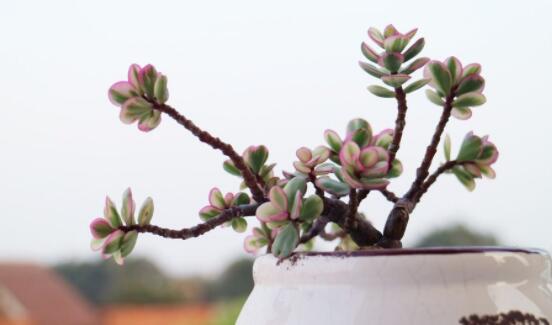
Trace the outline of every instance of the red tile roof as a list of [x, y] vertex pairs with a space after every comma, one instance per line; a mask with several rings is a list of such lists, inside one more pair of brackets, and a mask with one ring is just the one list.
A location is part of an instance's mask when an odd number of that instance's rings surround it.
[[31, 321], [32, 325], [99, 325], [100, 322], [93, 308], [71, 287], [52, 271], [45, 268], [34, 265], [26, 264], [0, 264], [0, 285], [9, 290], [12, 294], [25, 308]]

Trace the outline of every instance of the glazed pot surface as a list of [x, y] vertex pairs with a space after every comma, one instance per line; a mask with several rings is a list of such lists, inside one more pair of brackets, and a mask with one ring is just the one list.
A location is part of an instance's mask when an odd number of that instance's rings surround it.
[[[547, 324], [552, 318], [552, 298], [551, 261], [549, 255], [543, 251], [506, 248], [437, 248], [425, 249], [378, 250], [346, 253], [300, 253], [280, 263], [271, 255], [260, 256], [255, 262], [253, 271], [255, 286], [240, 314], [237, 325], [286, 324], [320, 324], [496, 324], [510, 324], [497, 322], [512, 318], [532, 324]], [[536, 319], [539, 323], [529, 322]]]

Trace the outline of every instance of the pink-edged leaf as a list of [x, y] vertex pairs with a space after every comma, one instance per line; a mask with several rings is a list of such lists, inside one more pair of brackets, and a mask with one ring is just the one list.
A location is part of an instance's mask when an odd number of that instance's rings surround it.
[[379, 161], [387, 161], [389, 160], [389, 156], [388, 151], [380, 147], [376, 146], [374, 147], [373, 147], [376, 151], [377, 152]]
[[340, 160], [342, 164], [342, 165], [357, 166], [358, 166], [358, 161], [360, 153], [360, 149], [358, 145], [353, 141], [347, 141], [343, 146], [339, 154]]
[[104, 244], [104, 239], [97, 238], [93, 238], [91, 241], [90, 246], [91, 250], [96, 251], [98, 251], [102, 249]]
[[121, 256], [122, 258], [127, 257], [133, 250], [136, 244], [138, 236], [138, 232], [136, 231], [130, 231], [125, 234], [122, 240], [121, 249], [120, 248]]
[[169, 96], [169, 92], [167, 86], [167, 78], [165, 75], [159, 74], [155, 82], [154, 87], [154, 96], [157, 102], [162, 104], [166, 102], [168, 100]]
[[484, 78], [477, 74], [472, 74], [462, 79], [455, 93], [458, 96], [467, 93], [471, 92], [482, 93], [485, 86], [485, 82]]
[[371, 167], [364, 170], [361, 174], [362, 175], [361, 180], [365, 178], [382, 178], [386, 176], [387, 176], [389, 164], [385, 161], [379, 161]]
[[465, 66], [463, 70], [463, 77], [464, 77], [475, 74], [480, 74], [481, 72], [481, 65], [477, 63], [473, 63]]
[[116, 264], [120, 265], [118, 266], [123, 266], [124, 264], [124, 259], [120, 250], [118, 251], [116, 251], [111, 255]]
[[117, 228], [121, 226], [122, 226], [122, 221], [112, 200], [107, 196], [106, 195], [104, 210], [104, 218], [109, 222], [112, 227], [113, 228]]
[[222, 210], [218, 208], [208, 205], [199, 210], [199, 215], [201, 220], [206, 221], [215, 217], [216, 217], [222, 213]]
[[288, 209], [288, 201], [287, 196], [283, 189], [277, 186], [273, 186], [275, 187], [272, 187], [269, 193], [269, 197], [270, 201], [278, 210], [283, 211], [287, 211]]
[[425, 90], [426, 96], [430, 102], [434, 103], [435, 105], [442, 106], [446, 103], [445, 102], [441, 96], [434, 91], [430, 89], [427, 89]]
[[117, 106], [121, 106], [130, 98], [138, 95], [136, 90], [129, 82], [123, 81], [119, 81], [112, 85], [109, 89], [108, 93], [108, 97], [111, 103]]
[[464, 164], [463, 166], [468, 173], [472, 175], [472, 177], [477, 178], [481, 178], [482, 174], [477, 164], [473, 164], [469, 163], [471, 164]]
[[302, 148], [297, 149], [296, 154], [297, 158], [302, 162], [305, 163], [312, 159], [312, 153], [310, 149], [305, 147], [300, 147]]
[[373, 27], [370, 27], [368, 31], [368, 36], [378, 45], [383, 48], [384, 37], [382, 33], [377, 29]]
[[393, 129], [384, 129], [379, 133], [375, 135], [371, 143], [371, 145], [376, 146], [383, 147], [381, 148], [387, 149], [390, 143], [392, 142], [394, 131]]
[[363, 185], [358, 178], [357, 178], [353, 175], [351, 175], [344, 167], [342, 170], [342, 176], [344, 181], [350, 186], [357, 189], [362, 189], [363, 187]]
[[401, 87], [403, 84], [411, 78], [409, 75], [405, 74], [397, 74], [393, 75], [387, 75], [382, 77], [381, 80], [386, 84], [392, 87], [397, 88]]
[[132, 196], [132, 192], [130, 188], [127, 188], [124, 193], [123, 196], [122, 201], [121, 216], [126, 225], [131, 225], [135, 224], [134, 216], [135, 208], [135, 203]]
[[384, 41], [384, 46], [385, 50], [389, 53], [398, 52], [402, 52], [404, 48], [405, 48], [409, 41], [410, 40], [406, 37], [401, 35], [392, 35], [394, 36], [387, 37]]
[[270, 202], [265, 202], [257, 208], [256, 212], [256, 216], [259, 220], [263, 222], [282, 221], [287, 219], [288, 215], [287, 209], [283, 211]]
[[290, 208], [290, 219], [294, 220], [299, 218], [301, 211], [303, 203], [302, 196], [303, 196], [301, 192], [299, 190], [295, 195], [295, 200], [294, 198], [293, 204]]
[[214, 208], [222, 209], [226, 208], [225, 201], [223, 196], [220, 190], [216, 187], [215, 187], [210, 190], [209, 195], [209, 199], [208, 199], [211, 206], [216, 207]]
[[326, 142], [334, 152], [338, 152], [342, 149], [341, 148], [343, 142], [339, 135], [334, 131], [329, 129], [324, 131], [324, 138]]
[[456, 57], [452, 56], [448, 58], [447, 58], [444, 63], [447, 67], [449, 72], [450, 72], [452, 84], [454, 85], [458, 83], [462, 77], [463, 71], [462, 64]]
[[122, 243], [122, 239], [125, 233], [124, 232], [120, 230], [115, 230], [117, 231], [112, 232], [105, 240], [102, 252], [104, 253], [102, 254], [112, 254], [120, 249]]
[[147, 197], [145, 201], [143, 203], [138, 214], [138, 224], [142, 226], [150, 224], [151, 221], [153, 216], [154, 210], [154, 205], [153, 201], [151, 197]]
[[144, 132], [148, 132], [154, 129], [160, 124], [161, 120], [161, 112], [156, 110], [152, 110], [151, 112], [141, 117], [138, 126], [139, 130]]
[[131, 64], [128, 70], [128, 81], [136, 90], [140, 91], [140, 95], [142, 94], [140, 85], [139, 76], [139, 75], [141, 68], [138, 64]]
[[379, 161], [378, 152], [375, 147], [368, 147], [363, 149], [362, 149], [361, 153], [360, 151], [359, 159], [362, 165], [363, 169], [367, 168], [371, 168], [374, 165]]
[[378, 59], [378, 64], [388, 70], [389, 72], [394, 73], [398, 72], [401, 66], [401, 65], [404, 61], [404, 56], [400, 53], [396, 52], [392, 52], [390, 53], [388, 52], [381, 55], [379, 61]]
[[[374, 77], [379, 78], [386, 74], [376, 67], [370, 64], [365, 62], [359, 61], [358, 63], [361, 68], [366, 72]], [[380, 57], [378, 60], [378, 64], [381, 60], [381, 59]]]
[[421, 68], [425, 66], [430, 60], [430, 59], [426, 57], [422, 57], [413, 61], [408, 65], [400, 70], [400, 73], [405, 74], [411, 74]]
[[127, 124], [131, 124], [149, 113], [153, 110], [153, 106], [148, 102], [144, 99], [140, 97], [133, 97], [124, 102], [120, 114], [120, 119], [123, 123]]
[[420, 53], [423, 49], [425, 45], [425, 40], [424, 38], [420, 38], [415, 42], [403, 53], [404, 57], [404, 61], [406, 62], [413, 58]]
[[451, 89], [452, 83], [451, 75], [446, 65], [441, 62], [437, 61], [430, 61], [425, 65], [424, 74], [424, 78], [431, 78], [430, 86], [433, 86], [444, 94], [449, 94]]
[[404, 36], [409, 40], [411, 40], [416, 34], [418, 30], [418, 28], [415, 28], [404, 34]]
[[313, 156], [317, 157], [316, 162], [316, 164], [319, 164], [324, 162], [328, 159], [330, 155], [330, 151], [327, 147], [323, 146], [317, 146], [312, 152]]
[[486, 101], [486, 97], [483, 95], [477, 92], [469, 92], [471, 93], [466, 93], [457, 97], [453, 103], [453, 107], [459, 107], [461, 108], [477, 106], [483, 105]]
[[260, 247], [258, 246], [256, 237], [252, 235], [248, 235], [250, 236], [245, 237], [244, 242], [244, 249], [247, 253], [256, 254]]
[[485, 165], [479, 165], [480, 170], [482, 174], [488, 178], [493, 179], [496, 177], [496, 173], [492, 167]]
[[139, 74], [139, 78], [140, 86], [149, 99], [154, 99], [154, 87], [158, 74], [155, 68], [150, 63], [140, 70]]
[[361, 181], [362, 187], [360, 188], [372, 190], [373, 189], [382, 189], [386, 187], [389, 183], [389, 181], [385, 179], [369, 179], [361, 178]]
[[229, 192], [224, 195], [225, 207], [229, 207], [233, 205], [232, 204], [234, 199], [234, 194], [230, 192]]
[[102, 239], [106, 237], [114, 231], [116, 230], [111, 227], [111, 225], [106, 219], [102, 218], [95, 218], [90, 224], [90, 229], [92, 236], [96, 239]]
[[470, 108], [466, 107], [456, 107], [452, 109], [451, 114], [454, 117], [460, 120], [465, 120], [469, 119], [472, 115], [472, 112]]
[[304, 174], [308, 174], [312, 171], [310, 167], [307, 166], [303, 163], [299, 161], [294, 161], [293, 164], [294, 168], [299, 172]]
[[367, 44], [363, 42], [361, 45], [361, 50], [364, 56], [371, 61], [377, 64], [379, 57], [378, 53], [374, 50]]
[[383, 35], [386, 39], [387, 38], [391, 36], [399, 34], [398, 30], [391, 24], [389, 24], [384, 28]]

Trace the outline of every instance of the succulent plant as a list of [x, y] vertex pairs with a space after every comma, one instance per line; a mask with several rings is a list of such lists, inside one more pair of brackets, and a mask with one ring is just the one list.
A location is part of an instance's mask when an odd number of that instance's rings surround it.
[[[141, 67], [135, 64], [130, 66], [127, 79], [113, 84], [108, 95], [112, 103], [121, 108], [120, 118], [125, 123], [137, 122], [140, 130], [149, 131], [158, 126], [164, 113], [187, 130], [200, 141], [224, 154], [227, 158], [223, 163], [224, 170], [241, 179], [240, 192], [223, 194], [216, 186], [209, 193], [208, 204], [198, 212], [202, 222], [193, 227], [176, 230], [152, 225], [153, 205], [151, 198], [146, 199], [135, 220], [135, 205], [130, 188], [123, 196], [122, 209], [118, 212], [110, 198], [106, 199], [103, 218], [95, 218], [90, 225], [93, 249], [101, 250], [104, 257], [113, 257], [119, 264], [133, 250], [139, 233], [148, 233], [168, 238], [185, 239], [196, 237], [224, 225], [231, 225], [236, 232], [245, 232], [249, 226], [246, 218], [256, 216], [258, 223], [245, 238], [244, 247], [247, 252], [256, 253], [263, 247], [279, 258], [286, 258], [296, 250], [312, 247], [315, 237], [331, 241], [340, 239], [336, 249], [345, 250], [380, 248], [399, 248], [410, 216], [425, 193], [441, 174], [454, 174], [469, 191], [475, 189], [475, 179], [483, 177], [495, 178], [494, 165], [498, 158], [498, 150], [487, 136], [480, 137], [471, 132], [466, 135], [455, 158], [451, 160], [451, 138], [446, 136], [444, 142], [445, 161], [430, 174], [430, 169], [445, 128], [451, 115], [464, 121], [472, 116], [472, 108], [485, 103], [486, 99], [482, 93], [485, 85], [479, 64], [462, 65], [456, 57], [450, 57], [442, 62], [418, 56], [426, 44], [423, 38], [414, 40], [417, 28], [402, 34], [392, 25], [388, 25], [382, 32], [373, 27], [368, 30], [368, 36], [376, 44], [377, 50], [363, 42], [360, 49], [368, 62], [360, 62], [361, 68], [381, 83], [367, 87], [377, 97], [392, 98], [396, 101], [397, 111], [394, 127], [374, 133], [369, 122], [362, 118], [351, 119], [343, 136], [329, 129], [322, 134], [326, 144], [310, 148], [302, 146], [295, 151], [294, 173], [284, 171], [282, 177], [275, 175], [275, 164], [268, 164], [269, 150], [265, 145], [251, 145], [239, 155], [231, 145], [203, 130], [168, 104], [167, 78], [151, 65]], [[429, 101], [441, 107], [439, 121], [409, 189], [402, 195], [397, 195], [388, 188], [392, 180], [402, 174], [403, 166], [397, 157], [406, 123], [408, 107], [406, 95], [427, 86], [431, 87], [425, 91]], [[393, 204], [383, 231], [379, 231], [358, 209], [360, 204], [372, 192], [379, 192]], [[423, 67], [423, 77], [411, 82], [413, 75]]]

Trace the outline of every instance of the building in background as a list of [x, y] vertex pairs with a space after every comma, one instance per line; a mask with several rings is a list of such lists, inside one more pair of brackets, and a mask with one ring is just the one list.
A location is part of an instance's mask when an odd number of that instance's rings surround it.
[[46, 268], [30, 264], [0, 264], [0, 325], [97, 325], [101, 323], [94, 308], [85, 300], [70, 286], [54, 272]]

